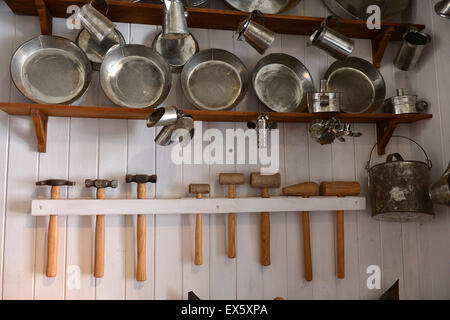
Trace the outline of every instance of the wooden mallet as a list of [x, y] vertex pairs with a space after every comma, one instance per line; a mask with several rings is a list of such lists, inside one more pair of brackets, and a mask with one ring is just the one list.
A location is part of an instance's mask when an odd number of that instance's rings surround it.
[[[51, 214], [48, 227], [47, 250], [47, 254], [46, 277], [56, 277], [57, 273], [58, 242], [59, 236], [58, 216]], [[51, 199], [54, 200], [60, 199], [60, 186], [72, 186], [76, 184], [71, 181], [60, 179], [50, 179], [48, 180], [40, 181], [36, 182], [36, 186], [51, 186]]]
[[[305, 279], [308, 281], [312, 281], [312, 260], [311, 253], [310, 232], [310, 228], [309, 211], [302, 211], [302, 221], [304, 256]], [[284, 188], [283, 189], [283, 194], [290, 196], [300, 196], [304, 198], [307, 198], [311, 196], [319, 196], [319, 184], [312, 182], [307, 182], [289, 186]]]
[[[240, 173], [219, 173], [219, 184], [224, 185], [228, 185], [228, 199], [235, 199], [235, 185], [244, 184], [244, 174]], [[236, 258], [236, 229], [235, 217], [234, 213], [229, 213], [228, 216], [228, 258]]]
[[[201, 214], [197, 214], [196, 217], [195, 240], [195, 246], [194, 265], [202, 265], [203, 261], [202, 247], [202, 218]], [[196, 194], [196, 199], [201, 199], [203, 194], [210, 194], [210, 184], [189, 184], [189, 192]]]
[[[350, 182], [340, 181], [342, 182], [322, 182], [320, 185], [320, 196], [336, 196], [340, 197], [349, 196], [359, 196], [361, 188], [359, 183], [354, 181]], [[345, 255], [344, 246], [345, 242], [344, 233], [344, 210], [338, 210], [337, 213], [336, 225], [337, 227], [337, 272], [338, 278], [342, 279], [345, 278]]]
[[[250, 183], [252, 187], [256, 187], [261, 188], [261, 198], [270, 198], [269, 188], [279, 188], [281, 183], [281, 178], [279, 173], [270, 175], [264, 175], [260, 173], [251, 173], [250, 179]], [[270, 266], [270, 216], [269, 212], [262, 212], [261, 215], [261, 264], [264, 266]]]

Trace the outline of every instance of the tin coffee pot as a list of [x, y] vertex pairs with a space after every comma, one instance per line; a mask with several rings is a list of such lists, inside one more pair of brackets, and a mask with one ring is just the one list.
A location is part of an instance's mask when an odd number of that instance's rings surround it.
[[431, 37], [429, 34], [421, 32], [415, 27], [410, 27], [407, 32], [403, 33], [403, 41], [400, 47], [394, 60], [394, 63], [397, 68], [404, 71], [407, 71], [414, 68], [417, 64], [426, 45], [431, 41]]
[[189, 33], [186, 20], [188, 16], [188, 12], [186, 10], [183, 2], [179, 0], [163, 0], [163, 13], [162, 34], [163, 38], [168, 39], [181, 39], [187, 37]]
[[[264, 25], [264, 17], [262, 12], [258, 10], [253, 10], [248, 18], [240, 23], [236, 32], [238, 34], [237, 41], [245, 41], [253, 47], [259, 54], [264, 54], [267, 49], [272, 45], [275, 39], [275, 33], [268, 29]], [[252, 20], [257, 14], [261, 15], [262, 19], [262, 25]]]
[[437, 181], [430, 185], [429, 192], [431, 198], [433, 203], [445, 205], [450, 207], [450, 162], [447, 169], [444, 173]]
[[[93, 38], [96, 42], [100, 43], [106, 38], [113, 32], [115, 28], [115, 24], [104, 15], [97, 10], [92, 6], [92, 2], [90, 2], [81, 7], [78, 16], [83, 27], [91, 34]], [[107, 5], [106, 14], [107, 14], [109, 6], [105, 0], [106, 7]]]
[[[333, 57], [339, 60], [343, 60], [349, 56], [353, 52], [354, 46], [354, 41], [346, 36], [328, 27], [327, 26], [327, 22], [334, 17], [329, 15], [322, 23], [319, 29], [312, 34], [308, 40], [308, 46], [315, 46], [323, 50]], [[337, 19], [336, 20], [336, 27], [338, 26]]]

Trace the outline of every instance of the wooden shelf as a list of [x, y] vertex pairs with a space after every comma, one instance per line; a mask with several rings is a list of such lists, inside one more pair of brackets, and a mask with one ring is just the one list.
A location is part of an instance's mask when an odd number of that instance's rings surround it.
[[[358, 20], [349, 20], [339, 19], [339, 32], [349, 37], [372, 40], [373, 56], [373, 62], [375, 66], [380, 67], [385, 50], [390, 40], [400, 40], [409, 25], [400, 23], [381, 23], [381, 29], [369, 30], [366, 25], [366, 21]], [[35, 16], [39, 15], [43, 34], [51, 34], [51, 17], [68, 18], [66, 11], [69, 5], [75, 5], [82, 6], [91, 0], [4, 0], [16, 15], [30, 15]], [[161, 25], [162, 21], [162, 5], [114, 1], [108, 1], [109, 7], [108, 17], [115, 22]], [[248, 13], [238, 11], [195, 8], [188, 8], [189, 15], [188, 22], [189, 27], [198, 28], [228, 30], [236, 30], [240, 22], [247, 17]], [[266, 26], [273, 31], [280, 34], [287, 34], [310, 35], [318, 29], [324, 18], [273, 14], [267, 14], [264, 21]], [[103, 3], [93, 5], [102, 12], [105, 12], [105, 7]], [[420, 30], [425, 29], [424, 25], [412, 24]]]
[[[132, 109], [116, 107], [76, 106], [55, 105], [47, 104], [17, 103], [4, 103], [0, 102], [0, 110], [1, 110], [11, 115], [32, 116], [34, 122], [38, 144], [39, 152], [46, 152], [47, 121], [49, 116], [60, 117], [92, 118], [115, 119], [125, 119], [146, 120], [154, 109]], [[432, 114], [406, 114], [402, 115], [384, 114], [350, 114], [340, 113], [336, 115], [341, 121], [351, 123], [375, 123], [377, 127], [378, 153], [381, 155], [385, 153], [385, 148], [389, 141], [398, 124], [403, 123], [411, 123], [432, 118]], [[215, 111], [193, 110], [183, 110], [184, 114], [192, 115], [193, 119], [197, 121], [240, 122], [246, 122], [255, 120], [259, 114], [258, 112]], [[308, 123], [316, 119], [328, 119], [332, 115], [328, 113], [315, 114], [311, 113], [287, 113], [265, 112], [272, 121], [283, 123], [283, 122], [298, 123]]]

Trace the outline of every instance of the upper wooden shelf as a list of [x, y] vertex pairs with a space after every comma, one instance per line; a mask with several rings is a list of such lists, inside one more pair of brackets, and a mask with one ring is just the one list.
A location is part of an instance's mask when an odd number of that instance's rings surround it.
[[[372, 40], [373, 54], [373, 63], [379, 67], [387, 45], [390, 40], [400, 40], [409, 25], [400, 23], [381, 23], [381, 29], [368, 30], [365, 21], [357, 20], [347, 20], [339, 19], [339, 31], [349, 37]], [[66, 11], [69, 5], [76, 5], [81, 6], [91, 1], [87, 0], [4, 0], [16, 15], [40, 15], [42, 34], [51, 34], [51, 17], [66, 18], [70, 16]], [[158, 25], [162, 23], [162, 5], [114, 1], [108, 1], [109, 7], [108, 16], [112, 21], [119, 22]], [[188, 23], [189, 27], [211, 29], [236, 30], [240, 22], [248, 17], [248, 13], [231, 10], [221, 10], [197, 8], [188, 8], [189, 14]], [[312, 17], [272, 14], [266, 14], [264, 21], [266, 26], [276, 33], [287, 34], [310, 35], [320, 27], [323, 17]], [[101, 12], [105, 12], [105, 5], [101, 4], [94, 4]], [[424, 25], [414, 25], [420, 30], [425, 29]]]
[[[77, 106], [54, 105], [48, 104], [18, 103], [4, 103], [0, 102], [0, 110], [12, 115], [31, 116], [33, 117], [38, 143], [39, 152], [46, 152], [46, 140], [47, 122], [49, 116], [62, 117], [95, 118], [114, 119], [127, 119], [146, 120], [154, 109], [134, 109], [115, 107]], [[353, 114], [337, 113], [337, 118], [344, 122], [353, 123], [375, 123], [377, 127], [378, 153], [385, 154], [385, 148], [397, 125], [401, 123], [412, 123], [421, 120], [433, 118], [431, 114], [405, 114], [401, 115], [385, 114]], [[241, 122], [255, 121], [260, 112], [218, 111], [190, 110], [183, 110], [184, 114], [192, 115], [193, 119], [197, 121]], [[294, 112], [288, 113], [264, 112], [273, 121], [279, 122], [304, 123], [308, 123], [316, 119], [328, 119], [332, 115], [328, 113], [304, 113]]]

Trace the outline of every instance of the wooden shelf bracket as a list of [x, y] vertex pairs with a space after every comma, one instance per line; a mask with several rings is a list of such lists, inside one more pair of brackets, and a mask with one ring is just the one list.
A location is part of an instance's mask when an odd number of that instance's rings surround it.
[[396, 128], [398, 123], [396, 119], [393, 119], [388, 121], [378, 122], [376, 123], [377, 135], [377, 147], [378, 155], [384, 155], [386, 152], [386, 147], [390, 140]]
[[372, 41], [372, 51], [373, 63], [377, 69], [381, 67], [381, 62], [382, 60], [387, 47], [395, 30], [395, 28], [391, 26], [389, 26], [381, 31], [376, 37], [372, 38], [371, 43]]
[[52, 19], [53, 17], [48, 8], [45, 2], [45, 0], [34, 0], [40, 22], [41, 32], [44, 35], [52, 35]]
[[37, 109], [31, 109], [31, 114], [33, 121], [35, 129], [38, 146], [38, 151], [42, 153], [46, 153], [47, 136], [47, 132], [48, 116], [41, 111]]

